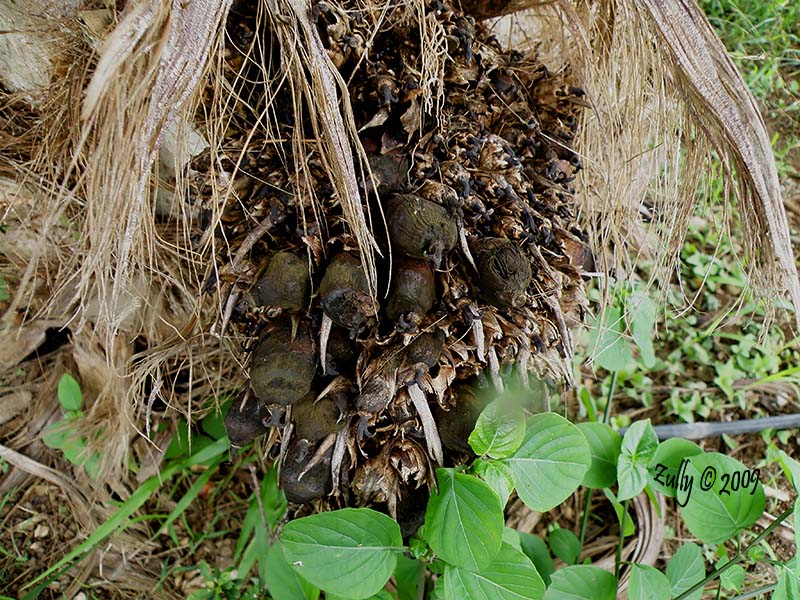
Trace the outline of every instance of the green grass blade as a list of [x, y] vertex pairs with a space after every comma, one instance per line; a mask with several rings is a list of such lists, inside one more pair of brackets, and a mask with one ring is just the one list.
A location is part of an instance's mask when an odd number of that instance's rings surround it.
[[186, 493], [180, 500], [156, 533], [158, 535], [165, 531], [187, 508], [191, 502], [195, 499], [208, 481], [216, 472], [218, 467], [227, 457], [221, 454], [210, 464], [208, 469], [198, 477]]

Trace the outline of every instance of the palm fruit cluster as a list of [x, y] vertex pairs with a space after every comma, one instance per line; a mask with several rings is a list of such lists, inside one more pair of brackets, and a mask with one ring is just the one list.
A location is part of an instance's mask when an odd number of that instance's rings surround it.
[[[242, 392], [225, 420], [232, 443], [239, 446], [271, 430], [272, 452], [281, 465], [280, 480], [291, 503], [312, 503], [311, 509], [369, 504], [388, 510], [409, 533], [420, 522], [436, 464], [459, 464], [469, 457], [468, 435], [490, 392], [500, 392], [511, 373], [524, 390], [533, 377], [569, 386], [571, 366], [570, 328], [581, 320], [584, 302], [582, 276], [588, 252], [576, 222], [572, 183], [581, 162], [571, 149], [583, 100], [581, 90], [570, 86], [568, 74], [553, 74], [532, 55], [506, 49], [480, 24], [443, 2], [429, 2], [423, 15], [399, 2], [384, 11], [365, 11], [365, 0], [315, 3], [315, 26], [332, 60], [346, 82], [361, 141], [369, 156], [373, 178], [363, 177], [361, 193], [380, 250], [378, 290], [370, 290], [357, 249], [318, 152], [309, 145], [302, 176], [286, 164], [296, 126], [289, 89], [259, 84], [281, 78], [258, 70], [281, 60], [245, 61], [240, 49], [250, 47], [259, 24], [251, 2], [234, 3], [229, 31], [228, 70], [232, 87], [254, 81], [232, 119], [226, 143], [232, 158], [221, 167], [237, 174], [231, 185], [236, 193], [211, 235], [219, 237], [219, 255], [208, 289], [221, 289], [230, 316], [226, 333], [241, 342], [243, 361]], [[438, 85], [421, 79], [425, 67], [420, 18], [447, 44]], [[260, 131], [259, 116], [269, 100], [280, 131]], [[266, 231], [242, 258], [236, 254], [258, 225]], [[206, 165], [208, 176], [196, 186], [199, 198], [212, 192], [211, 165]], [[301, 192], [300, 177], [312, 179], [315, 202]], [[376, 33], [373, 15], [385, 17]], [[441, 84], [441, 95], [429, 91]]]

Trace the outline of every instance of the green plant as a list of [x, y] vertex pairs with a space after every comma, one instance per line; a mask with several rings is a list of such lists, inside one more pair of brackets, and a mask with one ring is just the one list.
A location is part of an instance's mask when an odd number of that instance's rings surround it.
[[[707, 453], [685, 439], [659, 443], [649, 421], [636, 422], [621, 436], [605, 423], [574, 424], [553, 413], [538, 414], [520, 421], [518, 409], [498, 400], [485, 408], [468, 442], [479, 457], [469, 466], [436, 470], [437, 490], [429, 499], [423, 527], [405, 547], [398, 524], [389, 517], [370, 509], [345, 509], [292, 520], [283, 529], [279, 540], [286, 562], [281, 567], [315, 587], [298, 598], [314, 598], [321, 588], [328, 598], [385, 598], [387, 581], [394, 575], [398, 598], [481, 598], [547, 599], [565, 597], [595, 599], [616, 597], [618, 572], [623, 564], [618, 550], [616, 574], [580, 562], [583, 537], [565, 529], [553, 528], [545, 540], [504, 527], [503, 509], [512, 489], [533, 510], [546, 511], [561, 503], [579, 487], [604, 490], [619, 508], [620, 530], [619, 551], [630, 528], [627, 508], [630, 499], [646, 491], [651, 497], [656, 490], [674, 498], [687, 529], [700, 541], [720, 547], [723, 542], [741, 536], [763, 513], [766, 498], [757, 473], [731, 458], [717, 453]], [[726, 589], [740, 588], [741, 563], [765, 558], [757, 549], [767, 530], [730, 557], [721, 554], [709, 576], [699, 545], [687, 543], [674, 555], [664, 572], [642, 565], [631, 565], [629, 598], [699, 598], [702, 586], [717, 578]], [[551, 554], [568, 564], [554, 572]], [[782, 573], [791, 566], [777, 565], [778, 574]], [[791, 511], [780, 516], [777, 522], [787, 518]], [[800, 482], [800, 465], [795, 474]]]
[[58, 388], [58, 399], [64, 414], [62, 419], [48, 426], [43, 435], [43, 441], [48, 447], [60, 450], [68, 461], [77, 466], [82, 466], [92, 479], [98, 479], [101, 457], [97, 451], [89, 452], [87, 448], [88, 440], [76, 431], [77, 421], [82, 418], [83, 398], [79, 383], [70, 374], [64, 374], [59, 381]]

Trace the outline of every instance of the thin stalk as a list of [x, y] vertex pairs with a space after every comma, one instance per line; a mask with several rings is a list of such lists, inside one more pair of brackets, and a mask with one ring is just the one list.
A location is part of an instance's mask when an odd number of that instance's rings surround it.
[[612, 403], [612, 398], [614, 393], [617, 377], [617, 371], [613, 371], [611, 377], [607, 399], [602, 421], [602, 422], [607, 424], [609, 420]]
[[587, 491], [585, 505], [580, 528], [580, 547], [583, 548], [585, 539], [585, 535], [589, 516], [591, 511], [591, 501], [592, 497], [593, 489], [589, 488]]
[[678, 596], [673, 600], [683, 600], [697, 590], [702, 588], [709, 582], [717, 578], [728, 569], [742, 560], [745, 556], [749, 549], [759, 543], [793, 513], [793, 506], [785, 511], [771, 523], [768, 527], [743, 549], [739, 550], [735, 556], [731, 560], [712, 572], [705, 578]]
[[774, 590], [778, 586], [777, 582], [745, 593], [736, 596], [731, 600], [745, 600], [751, 598], [757, 597], [770, 592]]
[[418, 567], [417, 600], [424, 600], [425, 596], [426, 578], [426, 565], [424, 561], [420, 560]]
[[626, 522], [628, 506], [630, 500], [626, 499], [623, 503], [622, 517], [620, 527], [620, 535], [615, 557], [615, 577], [619, 580], [622, 553], [624, 542], [624, 533]]

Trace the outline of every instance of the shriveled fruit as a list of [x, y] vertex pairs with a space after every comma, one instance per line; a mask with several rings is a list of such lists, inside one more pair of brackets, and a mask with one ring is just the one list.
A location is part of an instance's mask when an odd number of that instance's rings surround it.
[[334, 257], [328, 266], [320, 284], [319, 292], [323, 311], [335, 324], [354, 332], [359, 331], [365, 324], [369, 316], [375, 313], [378, 307], [370, 295], [366, 277], [359, 259], [355, 256], [345, 252], [341, 252]]
[[420, 317], [428, 312], [434, 304], [436, 297], [436, 288], [433, 273], [426, 261], [417, 259], [401, 258], [397, 260], [391, 290], [385, 308], [386, 315], [393, 321], [397, 321], [402, 317], [410, 314]]
[[388, 201], [386, 207], [386, 216], [391, 242], [398, 251], [407, 256], [414, 258], [424, 258], [430, 260], [435, 268], [439, 268], [445, 256], [456, 247], [458, 232], [456, 220], [444, 207], [414, 194], [394, 194]]
[[289, 502], [301, 504], [323, 496], [331, 492], [332, 487], [331, 464], [332, 447], [325, 452], [318, 462], [309, 468], [309, 466], [314, 458], [314, 447], [306, 440], [295, 438], [289, 445], [280, 472], [280, 483]]
[[268, 409], [250, 394], [245, 400], [242, 396], [234, 400], [225, 418], [224, 423], [227, 435], [232, 445], [236, 447], [241, 447], [268, 431], [271, 415]]
[[270, 259], [267, 269], [252, 290], [253, 297], [257, 304], [267, 306], [274, 306], [295, 311], [303, 310], [308, 306], [310, 293], [310, 281], [307, 261], [290, 252], [281, 251], [274, 254]]
[[293, 340], [290, 326], [281, 326], [267, 333], [255, 347], [252, 354], [250, 369], [251, 386], [257, 398], [266, 404], [276, 404], [287, 405], [296, 402], [309, 392], [316, 369], [316, 358], [313, 345], [305, 327], [301, 326]]
[[478, 286], [480, 290], [480, 297], [485, 301], [500, 308], [519, 307], [525, 304], [527, 300], [526, 291], [531, 281], [532, 274], [529, 259], [514, 241], [501, 238], [485, 238], [472, 243], [472, 250], [476, 257], [478, 273]]
[[294, 405], [292, 410], [292, 414], [295, 425], [295, 431], [298, 436], [311, 442], [316, 442], [341, 429], [346, 424], [344, 420], [339, 420], [341, 416], [341, 410], [333, 398], [326, 396], [315, 402], [315, 394], [310, 394]]

